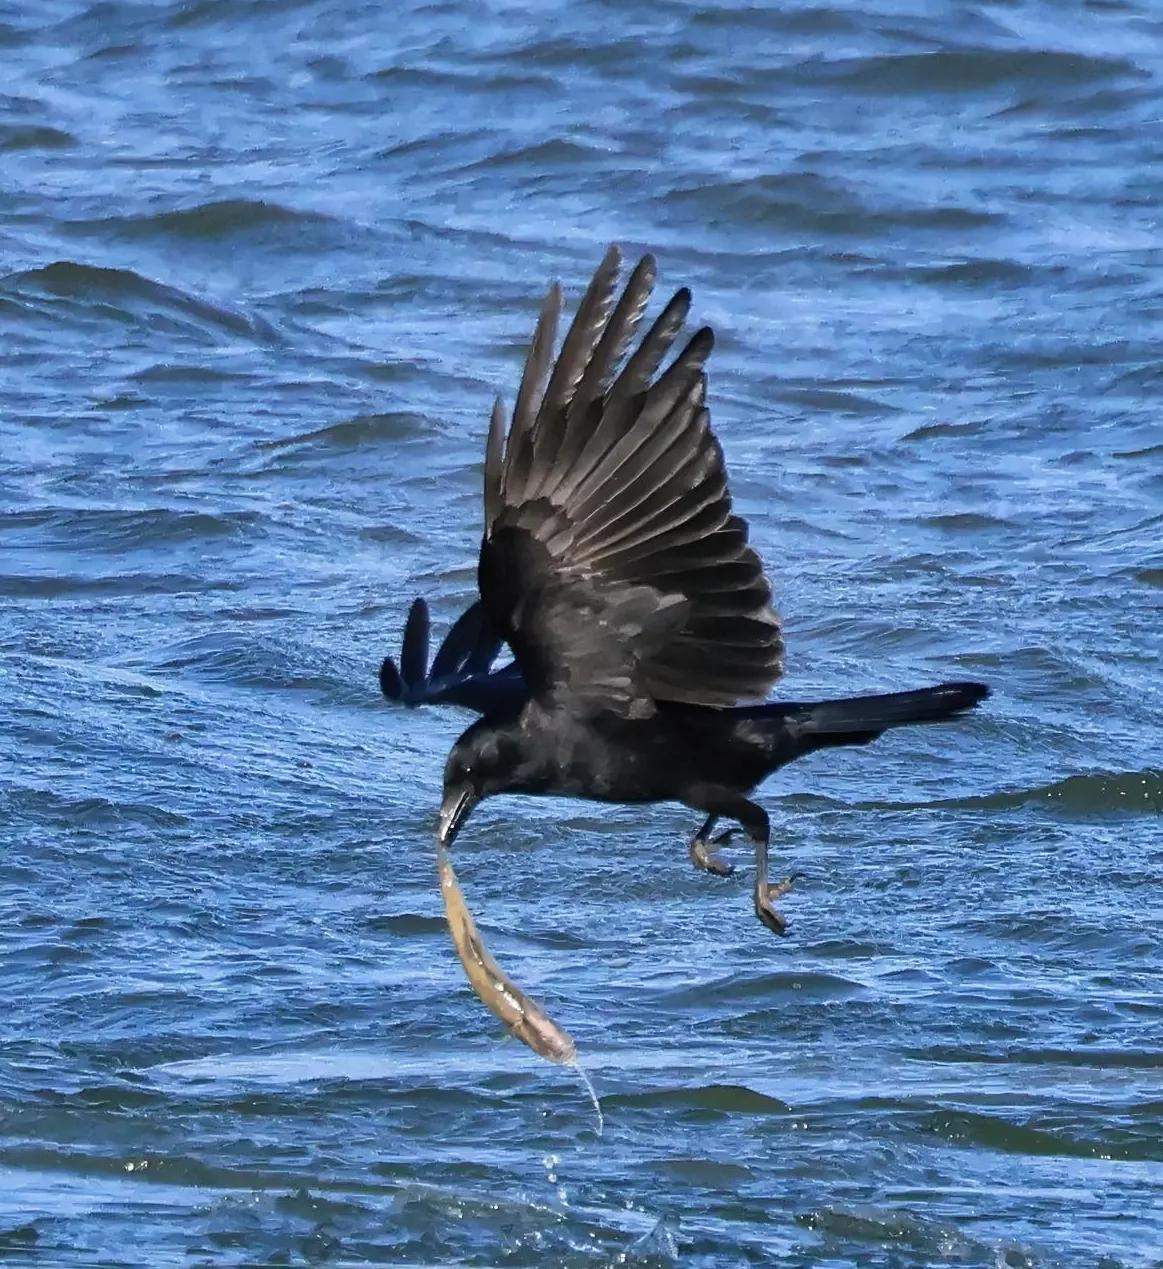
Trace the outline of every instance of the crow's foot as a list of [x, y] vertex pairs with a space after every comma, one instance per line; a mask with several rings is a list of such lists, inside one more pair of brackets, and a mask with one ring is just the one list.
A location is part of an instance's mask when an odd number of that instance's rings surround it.
[[778, 899], [786, 895], [793, 889], [796, 882], [802, 878], [802, 873], [797, 872], [791, 874], [778, 883], [768, 888], [767, 893], [767, 897], [772, 900]]
[[800, 874], [793, 874], [773, 886], [766, 885], [757, 890], [755, 897], [755, 912], [761, 922], [780, 937], [786, 935], [788, 923], [775, 906], [775, 901], [789, 893]]
[[787, 935], [787, 921], [777, 909], [770, 898], [756, 896], [755, 905], [755, 912], [761, 922], [774, 933], [781, 936]]
[[736, 831], [732, 829], [724, 832], [709, 840], [697, 835], [690, 840], [689, 849], [692, 861], [697, 868], [717, 876], [731, 876], [735, 870], [734, 866], [722, 858], [715, 848], [729, 841]]

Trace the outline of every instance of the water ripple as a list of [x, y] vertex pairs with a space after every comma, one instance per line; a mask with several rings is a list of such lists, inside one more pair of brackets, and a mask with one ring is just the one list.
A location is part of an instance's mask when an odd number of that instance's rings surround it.
[[[341, 0], [54, 0], [3, 13], [0, 461], [0, 973], [8, 1004], [0, 1047], [0, 1255], [15, 1263], [524, 1265], [544, 1269], [970, 1265], [1153, 1269], [1162, 1237], [1160, 1074], [1163, 858], [1160, 385], [1163, 26], [1145, 2], [894, 5], [875, 0], [739, 7], [719, 3], [378, 6]], [[716, 328], [709, 395], [736, 502], [770, 571], [787, 631], [789, 700], [983, 677], [996, 693], [973, 720], [811, 756], [764, 786], [775, 867], [802, 870], [782, 941], [753, 920], [748, 844], [732, 842], [733, 878], [706, 877], [688, 865], [689, 811], [497, 798], [455, 846], [471, 904], [506, 963], [573, 1032], [604, 1107], [604, 1136], [575, 1072], [536, 1064], [483, 1013], [456, 968], [435, 886], [431, 833], [443, 761], [465, 715], [391, 708], [375, 685], [414, 593], [428, 596], [439, 634], [474, 593], [484, 434], [495, 393], [512, 402], [535, 308], [552, 277], [573, 297], [612, 240], [657, 254], [661, 292], [690, 285], [694, 320]]]

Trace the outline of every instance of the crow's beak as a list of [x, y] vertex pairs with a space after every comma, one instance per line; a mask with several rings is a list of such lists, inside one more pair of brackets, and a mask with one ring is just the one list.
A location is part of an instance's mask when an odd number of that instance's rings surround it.
[[469, 784], [446, 790], [439, 814], [437, 830], [439, 843], [446, 847], [451, 845], [464, 821], [468, 816], [479, 797]]

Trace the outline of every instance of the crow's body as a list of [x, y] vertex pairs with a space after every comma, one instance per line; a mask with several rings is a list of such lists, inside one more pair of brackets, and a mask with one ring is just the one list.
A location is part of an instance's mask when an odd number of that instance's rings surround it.
[[[976, 703], [984, 694], [979, 685], [964, 682], [919, 691], [817, 703], [783, 703], [727, 710], [668, 704], [642, 720], [605, 714], [586, 721], [565, 710], [548, 710], [530, 701], [509, 721], [484, 717], [465, 732], [461, 740], [481, 750], [486, 766], [507, 771], [507, 792], [567, 796], [627, 804], [678, 801], [704, 812], [734, 795], [746, 797], [778, 768], [820, 748], [869, 743], [894, 724], [944, 720]], [[840, 703], [847, 708], [843, 716], [834, 713]]]
[[[439, 826], [442, 865], [452, 877], [445, 850], [478, 800], [502, 792], [561, 795], [615, 803], [681, 802], [707, 817], [690, 847], [694, 861], [714, 872], [728, 870], [706, 847], [715, 820], [727, 816], [742, 825], [756, 848], [755, 912], [776, 933], [786, 927], [773, 902], [791, 882], [772, 887], [767, 880], [768, 816], [749, 796], [772, 771], [820, 747], [866, 743], [892, 726], [946, 720], [972, 707], [988, 693], [980, 684], [952, 683], [918, 691], [806, 704], [759, 704], [782, 671], [783, 633], [770, 601], [770, 587], [742, 519], [733, 514], [721, 449], [710, 428], [704, 365], [714, 342], [709, 328], [700, 329], [660, 374], [689, 309], [690, 294], [681, 289], [631, 351], [654, 280], [654, 262], [642, 259], [615, 302], [620, 257], [613, 247], [596, 272], [554, 363], [560, 291], [553, 286], [541, 313], [508, 429], [500, 401], [493, 411], [485, 461], [485, 525], [478, 570], [483, 624], [510, 645], [520, 674], [507, 684], [503, 707], [491, 709], [459, 738], [447, 761]], [[475, 986], [500, 973], [473, 931], [461, 952]], [[490, 1005], [512, 1023], [516, 988], [500, 977]], [[389, 695], [395, 667], [386, 662], [380, 681]], [[415, 665], [403, 667], [405, 683], [418, 677]]]
[[676, 800], [704, 809], [695, 791], [704, 787], [731, 788], [750, 793], [781, 761], [781, 751], [795, 747], [781, 720], [744, 719], [731, 712], [671, 705], [642, 720], [609, 715], [584, 720], [563, 709], [548, 710], [532, 702], [507, 724], [484, 718], [465, 733], [464, 741], [479, 748], [486, 764], [506, 767], [508, 792], [558, 795], [629, 804]]

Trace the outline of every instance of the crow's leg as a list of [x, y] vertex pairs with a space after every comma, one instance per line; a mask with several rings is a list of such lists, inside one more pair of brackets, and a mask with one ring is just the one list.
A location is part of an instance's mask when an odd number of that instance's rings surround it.
[[768, 851], [770, 832], [769, 818], [764, 809], [733, 790], [712, 786], [696, 786], [687, 790], [683, 799], [685, 803], [708, 814], [712, 824], [716, 818], [729, 817], [738, 821], [754, 844], [756, 852], [756, 873], [754, 903], [756, 915], [767, 928], [780, 935], [786, 934], [787, 922], [775, 907], [775, 901], [790, 891], [795, 877], [788, 877], [773, 887], [768, 881]]
[[773, 886], [768, 881], [768, 854], [770, 838], [769, 816], [760, 806], [741, 798], [741, 806], [733, 813], [754, 843], [756, 854], [756, 871], [754, 895], [754, 910], [760, 921], [769, 929], [781, 936], [787, 932], [787, 921], [775, 906], [775, 901], [785, 895], [792, 889], [794, 878], [790, 876]]
[[697, 868], [719, 876], [730, 876], [734, 871], [734, 866], [723, 859], [714, 848], [729, 841], [735, 830], [728, 830], [713, 838], [709, 837], [720, 816], [711, 814], [689, 840], [688, 846], [691, 859]]

